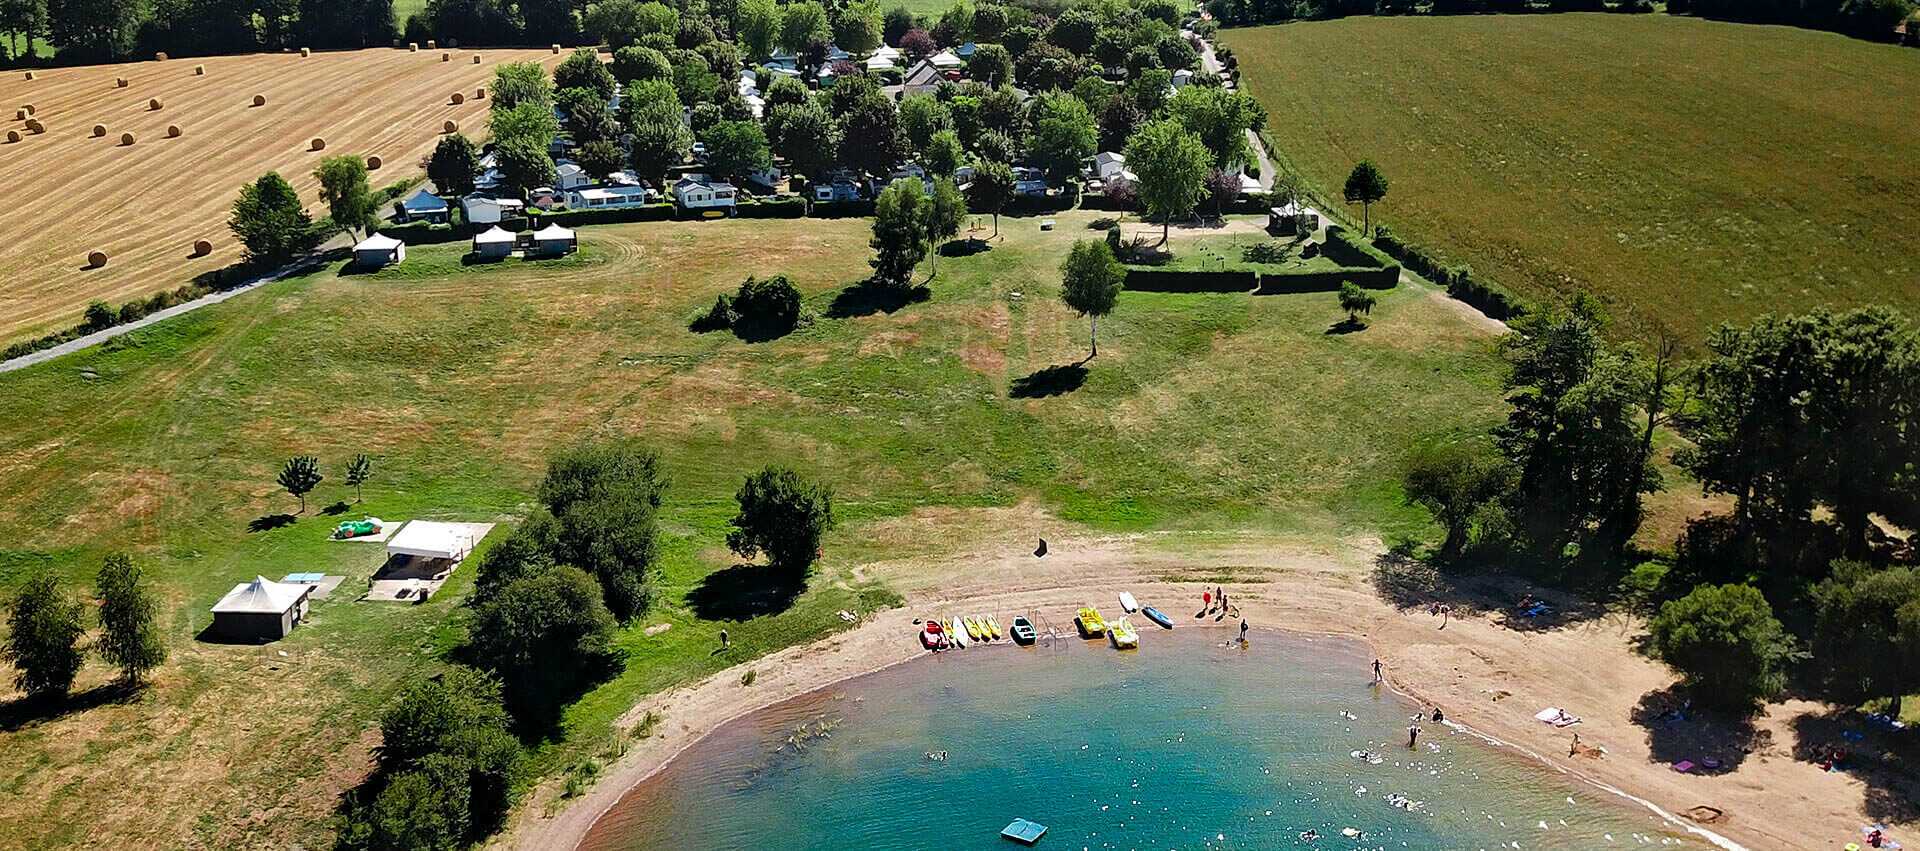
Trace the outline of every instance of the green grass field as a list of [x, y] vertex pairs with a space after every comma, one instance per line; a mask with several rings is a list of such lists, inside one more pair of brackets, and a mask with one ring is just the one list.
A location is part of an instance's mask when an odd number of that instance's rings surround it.
[[1529, 296], [1561, 295], [1582, 287], [1601, 295], [1631, 325], [1658, 316], [1695, 340], [1711, 325], [1764, 312], [1885, 302], [1920, 313], [1920, 203], [1920, 138], [1913, 118], [1920, 113], [1920, 52], [1803, 29], [1735, 24], [1653, 15], [1558, 14], [1442, 17], [1367, 17], [1221, 32], [1242, 63], [1245, 87], [1270, 110], [1270, 135], [1295, 166], [1336, 205], [1345, 174], [1361, 158], [1374, 158], [1392, 182], [1390, 195], [1372, 211], [1401, 235]]
[[[49, 720], [0, 713], [0, 832], [9, 847], [50, 848], [109, 838], [138, 846], [322, 846], [337, 794], [365, 777], [377, 713], [402, 681], [431, 672], [460, 638], [459, 603], [473, 580], [467, 569], [426, 605], [354, 602], [381, 559], [378, 545], [323, 540], [336, 519], [363, 515], [507, 522], [524, 515], [547, 453], [584, 436], [631, 433], [660, 448], [673, 481], [663, 510], [664, 602], [623, 632], [627, 671], [579, 701], [535, 761], [547, 773], [578, 763], [609, 743], [612, 721], [643, 695], [844, 626], [832, 612], [897, 603], [894, 591], [859, 577], [858, 565], [949, 545], [874, 532], [918, 508], [952, 508], [963, 532], [971, 508], [1036, 504], [1082, 532], [1185, 528], [1271, 530], [1331, 537], [1426, 533], [1424, 514], [1401, 504], [1393, 469], [1416, 436], [1481, 427], [1499, 415], [1498, 366], [1481, 331], [1423, 289], [1387, 293], [1365, 333], [1328, 335], [1339, 314], [1331, 294], [1288, 296], [1128, 293], [1101, 327], [1101, 353], [1077, 382], [1070, 367], [1085, 357], [1087, 323], [1058, 303], [1056, 263], [1092, 214], [1062, 213], [1062, 230], [1043, 234], [1030, 219], [1004, 218], [1005, 241], [980, 254], [942, 259], [932, 300], [884, 314], [843, 293], [867, 273], [867, 220], [656, 223], [585, 229], [578, 259], [464, 267], [464, 245], [416, 247], [398, 272], [340, 276], [333, 270], [275, 284], [48, 364], [0, 376], [0, 589], [42, 566], [81, 588], [107, 549], [128, 548], [157, 582], [172, 659], [137, 703], [107, 702]], [[740, 477], [776, 460], [832, 482], [844, 523], [828, 540], [822, 578], [789, 611], [740, 622], [702, 620], [687, 600], [709, 573], [734, 564], [722, 540]], [[208, 606], [237, 581], [318, 570], [350, 577], [289, 639], [261, 647], [200, 643]], [[793, 334], [761, 344], [686, 330], [688, 319], [748, 274], [792, 274], [816, 319]], [[272, 482], [280, 461], [315, 453], [328, 477], [290, 526], [256, 522], [297, 508]], [[319, 508], [354, 496], [338, 479], [345, 459], [360, 451], [378, 458], [363, 504], [326, 517]], [[83, 705], [101, 695], [110, 672], [90, 661], [77, 687]], [[720, 626], [729, 629], [737, 653], [710, 656]]]

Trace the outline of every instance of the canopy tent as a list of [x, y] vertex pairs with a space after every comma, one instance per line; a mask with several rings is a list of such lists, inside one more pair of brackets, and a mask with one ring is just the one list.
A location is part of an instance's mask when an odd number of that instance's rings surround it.
[[509, 245], [517, 241], [517, 234], [505, 230], [497, 225], [487, 230], [473, 236], [473, 241], [475, 245], [504, 243]]
[[311, 584], [274, 582], [258, 575], [252, 582], [237, 585], [209, 610], [216, 614], [281, 614], [291, 609], [303, 600], [313, 590]]
[[965, 61], [950, 49], [941, 51], [930, 57], [927, 61], [940, 70], [957, 70], [965, 65]]
[[450, 209], [446, 201], [433, 194], [423, 187], [403, 202], [402, 207], [410, 215], [421, 215], [435, 213], [445, 213]]
[[551, 223], [533, 234], [533, 238], [537, 241], [560, 240], [570, 240], [575, 238], [575, 232], [556, 223]]
[[390, 252], [404, 244], [402, 240], [377, 233], [372, 234], [365, 239], [353, 246], [353, 250], [357, 253], [369, 251], [384, 252]]
[[472, 550], [474, 539], [471, 530], [467, 524], [415, 520], [409, 523], [390, 539], [387, 548], [388, 554], [454, 560], [462, 559]]

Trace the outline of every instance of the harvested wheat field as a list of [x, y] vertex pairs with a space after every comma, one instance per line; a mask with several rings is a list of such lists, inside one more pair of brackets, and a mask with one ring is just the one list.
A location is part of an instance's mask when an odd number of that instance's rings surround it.
[[[374, 50], [211, 57], [39, 70], [31, 81], [18, 71], [0, 75], [1, 118], [22, 140], [0, 145], [0, 192], [15, 202], [0, 208], [0, 267], [10, 272], [0, 283], [0, 343], [74, 323], [91, 300], [115, 304], [173, 287], [239, 260], [239, 246], [224, 223], [239, 188], [268, 170], [279, 170], [317, 210], [317, 184], [311, 173], [321, 156], [345, 153], [379, 156], [386, 165], [370, 175], [376, 188], [415, 174], [450, 118], [471, 132], [483, 129], [488, 100], [451, 104], [449, 95], [489, 84], [495, 64], [532, 59], [552, 65], [562, 58], [544, 50], [486, 50], [482, 63], [442, 61], [438, 51]], [[46, 132], [35, 133], [18, 117], [27, 104]], [[193, 257], [197, 240], [211, 241], [212, 252]], [[93, 251], [106, 254], [106, 264], [88, 269]], [[312, 151], [314, 138], [325, 138], [325, 152]]]

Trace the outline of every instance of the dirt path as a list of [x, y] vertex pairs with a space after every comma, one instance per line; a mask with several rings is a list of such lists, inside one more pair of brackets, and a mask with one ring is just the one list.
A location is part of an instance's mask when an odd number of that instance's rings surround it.
[[[1672, 820], [1675, 830], [1703, 829], [1677, 814], [1704, 804], [1727, 815], [1709, 829], [1728, 838], [1722, 847], [1812, 847], [1845, 841], [1862, 820], [1864, 789], [1858, 781], [1791, 759], [1792, 717], [1814, 706], [1775, 707], [1757, 723], [1771, 745], [1746, 756], [1735, 771], [1716, 777], [1677, 774], [1652, 754], [1648, 731], [1629, 719], [1641, 698], [1670, 686], [1671, 675], [1629, 648], [1639, 625], [1619, 615], [1551, 629], [1514, 629], [1501, 616], [1462, 612], [1443, 621], [1422, 608], [1400, 610], [1382, 598], [1372, 579], [1379, 542], [1314, 543], [1203, 532], [1050, 541], [1051, 554], [1036, 560], [1027, 530], [1047, 527], [1044, 518], [1025, 510], [1004, 510], [990, 523], [968, 523], [969, 528], [1017, 529], [953, 557], [911, 558], [860, 565], [857, 573], [882, 577], [906, 593], [907, 606], [882, 613], [862, 627], [816, 644], [776, 653], [636, 705], [621, 722], [629, 727], [649, 712], [659, 713], [658, 736], [638, 742], [586, 795], [570, 803], [558, 800], [552, 783], [537, 791], [496, 845], [523, 849], [572, 848], [623, 794], [713, 728], [733, 718], [843, 679], [919, 656], [912, 621], [961, 611], [1028, 612], [1065, 624], [1079, 604], [1109, 604], [1123, 588], [1174, 613], [1197, 609], [1201, 588], [1223, 581], [1233, 602], [1254, 626], [1350, 637], [1370, 644], [1383, 661], [1390, 682], [1425, 704], [1443, 706], [1449, 718], [1555, 770], [1636, 796]], [[1570, 733], [1532, 719], [1545, 706], [1562, 707], [1586, 720], [1577, 729], [1584, 744], [1605, 749], [1604, 756], [1566, 758]], [[938, 541], [949, 522], [929, 512], [899, 521], [899, 531]], [[1516, 582], [1489, 580], [1493, 597], [1529, 593]], [[752, 690], [742, 690], [739, 675], [749, 666], [757, 673]], [[552, 806], [554, 815], [528, 817]], [[1182, 629], [1195, 624], [1179, 614]]]

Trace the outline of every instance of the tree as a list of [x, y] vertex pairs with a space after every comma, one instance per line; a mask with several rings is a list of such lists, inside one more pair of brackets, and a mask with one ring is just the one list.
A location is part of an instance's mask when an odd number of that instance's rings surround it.
[[560, 125], [551, 105], [528, 102], [511, 108], [496, 108], [489, 113], [489, 130], [496, 146], [512, 141], [523, 141], [539, 146], [544, 153], [553, 138], [560, 132]]
[[471, 793], [465, 786], [462, 774], [443, 761], [435, 761], [432, 771], [422, 769], [405, 771], [393, 776], [375, 799], [366, 818], [365, 846], [378, 849], [416, 849], [420, 851], [449, 851], [461, 847], [470, 828], [468, 804]]
[[1489, 511], [1498, 511], [1499, 502], [1512, 488], [1511, 468], [1498, 456], [1458, 443], [1422, 445], [1405, 460], [1402, 476], [1402, 486], [1407, 502], [1424, 507], [1444, 529], [1445, 537], [1437, 555], [1440, 562], [1451, 561], [1464, 551], [1476, 527], [1485, 525]]
[[1351, 281], [1343, 281], [1338, 294], [1340, 308], [1347, 313], [1349, 322], [1358, 323], [1360, 314], [1369, 314], [1377, 300], [1373, 295]]
[[1003, 85], [1011, 85], [1014, 80], [1014, 63], [1010, 53], [1002, 44], [978, 44], [968, 64], [969, 78], [993, 88]]
[[334, 225], [349, 236], [357, 236], [357, 232], [377, 226], [379, 220], [377, 214], [381, 199], [374, 194], [369, 184], [365, 159], [357, 155], [324, 156], [315, 171], [315, 177], [320, 182], [322, 200], [327, 204]]
[[361, 502], [361, 486], [370, 479], [373, 466], [372, 458], [364, 454], [357, 454], [347, 463], [344, 481], [356, 489], [356, 503]]
[[709, 65], [695, 54], [688, 54], [692, 59], [677, 62], [673, 65], [671, 81], [682, 105], [691, 108], [703, 103], [712, 102], [722, 89], [723, 82], [719, 76], [713, 73]]
[[922, 158], [927, 173], [936, 177], [953, 177], [965, 159], [965, 153], [956, 133], [951, 130], [941, 130], [930, 137]]
[[908, 9], [903, 6], [893, 6], [883, 14], [882, 36], [884, 42], [898, 46], [901, 38], [909, 31], [918, 26], [915, 15]]
[[304, 497], [322, 481], [323, 477], [319, 471], [316, 457], [308, 455], [294, 457], [286, 461], [276, 481], [289, 493], [300, 499], [302, 514], [305, 509]]
[[904, 96], [898, 106], [898, 122], [908, 150], [917, 153], [924, 152], [934, 134], [952, 128], [952, 118], [947, 105], [936, 99], [932, 94], [921, 93]]
[[575, 567], [561, 566], [515, 581], [473, 609], [469, 632], [473, 656], [502, 677], [507, 704], [518, 718], [547, 713], [563, 704], [587, 678], [603, 671], [619, 657], [613, 642], [617, 623], [603, 601], [601, 589], [592, 577]]
[[767, 85], [765, 92], [766, 106], [770, 109], [784, 105], [793, 105], [816, 104], [812, 94], [805, 85], [796, 78], [787, 76], [775, 76], [772, 82]]
[[788, 3], [782, 12], [780, 46], [788, 52], [800, 54], [813, 38], [831, 39], [827, 16], [820, 4], [811, 0]]
[[693, 141], [691, 131], [676, 117], [670, 120], [651, 120], [630, 127], [629, 161], [638, 175], [665, 185], [664, 175], [671, 169], [684, 163], [691, 150]]
[[510, 720], [502, 705], [502, 687], [500, 681], [490, 674], [464, 666], [453, 666], [440, 676], [413, 681], [381, 715], [382, 744], [377, 751], [381, 766], [396, 771], [414, 767], [428, 757], [445, 751], [449, 743], [461, 730], [469, 728], [508, 728]]
[[284, 263], [313, 245], [312, 224], [293, 188], [276, 172], [268, 172], [252, 184], [243, 187], [228, 224], [244, 246], [247, 259], [251, 262], [266, 264]]
[[553, 106], [552, 96], [553, 90], [544, 67], [537, 62], [526, 61], [501, 64], [495, 68], [495, 78], [491, 93], [491, 107], [493, 111], [510, 110], [522, 104], [533, 104], [549, 109]]
[[772, 337], [791, 331], [799, 322], [802, 306], [801, 294], [786, 276], [781, 276], [759, 279], [749, 276], [730, 303], [735, 317], [735, 326], [752, 334]]
[[759, 123], [752, 121], [721, 121], [707, 131], [706, 140], [709, 165], [714, 172], [730, 179], [740, 178], [752, 172], [766, 168], [770, 163], [768, 141]]
[[973, 179], [968, 189], [969, 199], [976, 205], [992, 212], [994, 224], [994, 237], [998, 237], [998, 217], [1004, 206], [1013, 199], [1015, 178], [1010, 166], [1005, 163], [990, 160], [979, 163], [974, 170]]
[[556, 563], [574, 566], [592, 574], [602, 588], [606, 608], [623, 621], [648, 609], [658, 571], [657, 512], [666, 483], [656, 453], [630, 441], [579, 444], [552, 458], [538, 494], [557, 521], [553, 557]]
[[1920, 571], [1912, 567], [1878, 568], [1858, 562], [1837, 562], [1832, 575], [1812, 590], [1815, 613], [1813, 640], [1814, 658], [1837, 699], [1854, 704], [1874, 699], [1891, 699], [1890, 716], [1900, 716], [1904, 696], [1920, 685]]
[[938, 50], [938, 45], [934, 38], [924, 29], [915, 28], [906, 32], [899, 38], [897, 46], [910, 60], [917, 61], [928, 57]]
[[1225, 207], [1239, 198], [1242, 186], [1239, 173], [1216, 168], [1209, 172], [1205, 180], [1206, 195], [1216, 209], [1216, 217], [1224, 216]]
[[737, 36], [747, 58], [753, 61], [763, 61], [769, 57], [781, 39], [783, 21], [774, 0], [739, 0]]
[[863, 55], [875, 50], [881, 43], [881, 31], [882, 25], [878, 8], [872, 0], [849, 4], [833, 23], [833, 38], [836, 45], [855, 55]]
[[1347, 203], [1363, 203], [1363, 233], [1371, 233], [1370, 218], [1370, 205], [1384, 198], [1389, 188], [1389, 182], [1371, 160], [1362, 160], [1356, 165], [1347, 178], [1344, 187], [1344, 196]]
[[560, 91], [557, 97], [560, 110], [566, 117], [567, 127], [575, 145], [583, 145], [595, 142], [612, 141], [618, 138], [620, 128], [605, 100], [596, 90], [587, 88], [568, 88]]
[[1236, 172], [1253, 157], [1247, 135], [1248, 130], [1257, 131], [1265, 126], [1266, 116], [1264, 108], [1250, 95], [1218, 88], [1189, 85], [1180, 89], [1165, 105], [1169, 115], [1198, 136], [1212, 154], [1214, 166]]
[[650, 32], [654, 32], [654, 23], [643, 10], [643, 4], [637, 0], [600, 0], [587, 8], [583, 28], [588, 37], [606, 44], [616, 51], [616, 61], [619, 50], [628, 49]]
[[480, 172], [480, 157], [472, 142], [463, 135], [456, 133], [442, 138], [429, 158], [427, 174], [438, 195], [459, 198], [473, 191], [475, 181]]
[[934, 178], [934, 187], [927, 206], [926, 236], [928, 240], [930, 263], [930, 279], [937, 274], [937, 259], [939, 246], [959, 233], [966, 220], [967, 212], [966, 200], [949, 175]]
[[530, 138], [510, 138], [496, 145], [494, 151], [496, 166], [500, 173], [502, 184], [522, 197], [535, 188], [553, 185], [557, 180], [557, 169], [546, 145]]
[[914, 269], [925, 253], [927, 200], [923, 184], [917, 179], [895, 180], [885, 188], [876, 200], [873, 233], [870, 244], [878, 253], [870, 263], [875, 269], [874, 280], [885, 286], [904, 289], [910, 283]]
[[596, 140], [582, 145], [575, 151], [574, 160], [586, 173], [597, 180], [604, 181], [611, 175], [621, 170], [625, 163], [625, 155], [614, 142], [602, 140]]
[[832, 490], [824, 485], [810, 482], [791, 470], [777, 466], [769, 466], [747, 477], [736, 497], [740, 512], [731, 521], [734, 528], [727, 536], [728, 547], [743, 558], [752, 558], [764, 551], [771, 568], [797, 576], [805, 576], [818, 556], [823, 535], [834, 527]]
[[1061, 184], [1078, 174], [1084, 161], [1095, 153], [1097, 139], [1094, 119], [1084, 103], [1071, 95], [1056, 93], [1043, 97], [1035, 103], [1032, 111], [1031, 130], [1026, 143], [1029, 159], [1046, 173], [1049, 183]]
[[155, 604], [148, 591], [140, 585], [141, 572], [126, 554], [115, 553], [107, 556], [96, 578], [96, 592], [100, 602], [99, 618], [103, 633], [95, 646], [106, 660], [121, 670], [123, 680], [130, 684], [139, 684], [146, 673], [165, 661], [166, 651], [154, 624]]
[[[842, 116], [838, 135], [841, 141], [840, 158], [842, 163], [865, 173], [879, 175], [887, 174], [902, 157], [903, 149], [897, 116], [891, 98], [877, 91], [871, 91], [859, 96]], [[843, 81], [835, 87], [846, 86], [849, 81]]]
[[1700, 701], [1729, 709], [1751, 709], [1756, 703], [1777, 697], [1784, 688], [1786, 667], [1799, 656], [1761, 591], [1748, 585], [1702, 585], [1680, 599], [1666, 602], [1648, 625], [1650, 654], [1676, 669]]
[[1084, 240], [1076, 242], [1061, 267], [1062, 277], [1061, 297], [1064, 303], [1080, 315], [1089, 317], [1091, 322], [1089, 359], [1097, 356], [1097, 319], [1113, 310], [1125, 280], [1125, 270], [1104, 240]]
[[671, 65], [665, 54], [654, 48], [636, 45], [617, 48], [614, 52], [610, 70], [620, 83], [629, 84], [640, 81], [667, 80], [671, 78]]
[[16, 667], [15, 686], [32, 698], [49, 699], [66, 695], [84, 659], [75, 644], [84, 631], [81, 619], [83, 606], [65, 599], [52, 575], [36, 572], [21, 584], [10, 605], [4, 657]]
[[1103, 151], [1120, 151], [1145, 119], [1145, 113], [1128, 97], [1116, 97], [1111, 100], [1100, 115], [1099, 124], [1100, 128], [1098, 146]]
[[1163, 244], [1170, 236], [1170, 220], [1174, 215], [1192, 212], [1204, 189], [1204, 180], [1211, 164], [1211, 158], [1198, 136], [1188, 131], [1175, 121], [1161, 120], [1146, 124], [1128, 141], [1124, 154], [1128, 168], [1137, 175], [1138, 195], [1150, 214], [1163, 220]]
[[617, 88], [616, 80], [608, 65], [600, 61], [597, 51], [591, 48], [581, 48], [576, 50], [558, 65], [553, 72], [553, 89], [560, 91], [578, 88], [595, 92], [603, 102], [612, 98]]
[[832, 120], [818, 104], [810, 100], [799, 104], [783, 104], [771, 107], [767, 115], [766, 126], [772, 152], [788, 161], [796, 172], [816, 179], [824, 175], [834, 162], [837, 146]]

